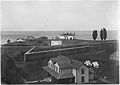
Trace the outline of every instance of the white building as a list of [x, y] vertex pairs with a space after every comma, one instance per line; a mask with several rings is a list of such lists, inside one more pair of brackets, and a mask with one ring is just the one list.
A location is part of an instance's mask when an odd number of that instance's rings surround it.
[[97, 61], [93, 62], [92, 63], [93, 67], [95, 68], [99, 68], [99, 65]]
[[88, 66], [92, 66], [91, 62], [88, 60], [87, 60], [83, 63]]
[[58, 40], [52, 40], [51, 42], [51, 46], [58, 45], [62, 45], [62, 41]]
[[15, 42], [25, 42], [25, 40], [21, 38], [18, 38], [18, 40], [17, 38]]
[[59, 39], [66, 39], [71, 40], [75, 39], [75, 32], [74, 34], [70, 33], [63, 33], [65, 34], [61, 34], [59, 37]]

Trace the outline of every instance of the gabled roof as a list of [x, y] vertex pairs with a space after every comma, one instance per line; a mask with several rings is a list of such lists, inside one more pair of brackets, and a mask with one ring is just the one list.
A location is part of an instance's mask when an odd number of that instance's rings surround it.
[[75, 60], [71, 60], [72, 66], [75, 70], [76, 69], [80, 68], [83, 64], [82, 62], [79, 62]]
[[49, 59], [51, 60], [53, 64], [57, 63], [58, 64], [60, 68], [72, 68], [77, 69], [81, 67], [82, 65], [86, 66], [82, 63], [84, 62], [80, 62], [72, 59], [70, 60], [71, 59], [62, 55], [60, 55], [57, 57]]
[[55, 62], [59, 65], [60, 68], [71, 68], [72, 66], [70, 62], [68, 61], [69, 62], [65, 61], [57, 61], [59, 62]]
[[51, 60], [53, 64], [57, 63], [60, 67], [61, 68], [67, 68], [71, 67], [71, 63], [69, 58], [62, 55], [60, 55], [57, 57], [49, 59]]

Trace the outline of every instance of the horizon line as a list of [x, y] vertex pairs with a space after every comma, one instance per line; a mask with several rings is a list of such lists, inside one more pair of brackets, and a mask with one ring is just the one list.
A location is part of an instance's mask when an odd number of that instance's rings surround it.
[[[1, 32], [6, 32], [10, 31], [8, 32], [17, 31], [31, 31], [29, 32], [36, 31], [91, 31], [95, 30], [100, 31], [102, 29], [96, 30], [98, 29], [95, 29], [91, 30], [1, 30]], [[106, 29], [109, 31], [119, 31], [119, 29]]]

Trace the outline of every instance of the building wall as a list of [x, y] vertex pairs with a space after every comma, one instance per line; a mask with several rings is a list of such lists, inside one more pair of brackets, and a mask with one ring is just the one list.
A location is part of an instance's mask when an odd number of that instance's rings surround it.
[[58, 64], [57, 63], [53, 65], [56, 66], [58, 70], [57, 69], [57, 73], [60, 73], [60, 68]]
[[64, 55], [72, 54], [79, 53], [89, 52], [89, 48], [90, 47], [86, 46], [84, 47], [83, 47], [72, 49], [63, 50], [59, 51], [55, 51], [43, 52], [39, 52], [29, 53], [25, 53], [24, 56], [24, 61], [31, 61], [38, 60], [42, 58], [46, 58], [55, 57], [59, 55], [59, 54]]
[[60, 79], [58, 81], [58, 84], [70, 84], [74, 83], [74, 77], [70, 78]]
[[58, 64], [56, 62], [54, 65], [50, 59], [48, 62], [48, 67], [50, 67], [50, 68], [58, 73], [60, 73], [60, 68]]
[[65, 37], [63, 36], [59, 36], [60, 39], [65, 39]]
[[51, 68], [51, 63], [52, 63], [50, 59], [48, 62], [48, 67]]
[[90, 74], [89, 75], [89, 80], [94, 80], [94, 74], [92, 73]]
[[74, 77], [70, 78], [61, 79], [57, 79], [55, 78], [51, 75], [51, 80], [53, 81], [50, 81], [54, 84], [70, 84], [74, 83]]
[[48, 66], [53, 70], [54, 70], [54, 65], [50, 59], [48, 62]]
[[70, 39], [68, 40], [73, 39], [74, 39], [74, 36], [59, 36], [60, 39]]
[[62, 45], [62, 41], [58, 40], [60, 41], [55, 40], [57, 41], [51, 41], [51, 46], [58, 45]]
[[[76, 77], [76, 81], [78, 84], [83, 83], [88, 83], [89, 81], [89, 69], [85, 66], [84, 65], [82, 66], [78, 69], [77, 70]], [[81, 69], [84, 69], [84, 74], [81, 73]], [[84, 78], [84, 82], [82, 82], [82, 75]]]
[[76, 69], [72, 69], [72, 72], [75, 77], [75, 84], [76, 82]]
[[72, 36], [67, 36], [68, 39], [74, 39], [74, 37]]
[[64, 68], [66, 69], [61, 69], [62, 74], [67, 74], [72, 73], [72, 69], [70, 68]]

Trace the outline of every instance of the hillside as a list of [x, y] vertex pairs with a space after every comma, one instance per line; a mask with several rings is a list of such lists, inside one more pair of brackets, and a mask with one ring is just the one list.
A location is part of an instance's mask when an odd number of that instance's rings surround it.
[[[25, 62], [24, 64], [23, 59], [23, 57], [25, 52], [26, 52], [34, 46], [1, 46], [1, 61], [5, 63], [3, 64], [2, 65], [2, 70], [4, 70], [5, 64], [9, 64], [5, 61], [7, 61], [7, 58], [3, 59], [4, 57], [9, 56], [15, 63], [21, 76], [27, 80], [36, 80], [45, 78], [47, 75], [43, 69], [42, 68], [42, 67], [47, 65], [47, 61], [49, 60], [49, 56], [48, 59], [46, 56], [45, 58], [43, 57], [40, 59], [36, 61]], [[108, 56], [104, 56], [106, 55], [107, 55], [111, 54], [117, 50], [118, 50], [117, 45], [118, 45], [116, 41], [112, 40], [113, 41], [107, 40], [109, 41], [101, 41], [103, 42], [97, 41], [95, 42], [87, 40], [78, 40], [74, 41], [63, 41], [65, 46], [65, 44], [69, 46], [73, 45], [77, 45], [76, 46], [82, 43], [83, 45], [83, 43], [87, 45], [90, 44], [88, 45], [93, 45], [93, 46], [97, 45], [101, 45], [101, 49], [104, 50], [106, 50], [104, 51], [108, 53], [106, 54], [105, 55], [103, 53], [99, 54], [102, 56], [103, 54], [103, 56], [108, 57]], [[91, 55], [95, 54], [93, 55], [100, 55], [98, 54], [96, 53], [98, 52], [92, 52], [92, 53], [78, 54], [80, 53], [76, 54], [66, 55], [65, 56], [71, 57], [75, 59], [84, 61], [86, 59], [92, 59], [89, 55], [93, 56]], [[116, 68], [114, 69], [110, 68], [111, 72], [108, 72], [108, 74], [108, 75], [113, 76], [111, 78], [115, 77], [115, 75], [118, 75], [116, 74], [110, 75], [110, 73], [115, 71], [116, 70], [117, 72], [117, 68], [115, 64], [114, 63], [110, 64], [110, 62], [103, 62], [105, 61], [101, 62], [100, 60], [102, 66], [103, 66], [103, 67], [102, 69], [101, 67], [101, 72], [104, 72], [101, 74], [107, 74], [106, 72], [108, 71], [107, 69], [106, 67], [108, 67], [105, 65], [112, 65]], [[83, 57], [84, 56], [89, 57], [87, 58]], [[106, 69], [106, 70], [103, 70], [104, 67]], [[81, 56], [82, 56], [82, 57], [78, 57]], [[100, 73], [99, 71], [98, 74]], [[48, 42], [47, 40], [46, 42]], [[94, 59], [96, 58], [92, 58]], [[114, 78], [116, 79], [118, 78]], [[116, 81], [118, 80], [114, 80]]]

